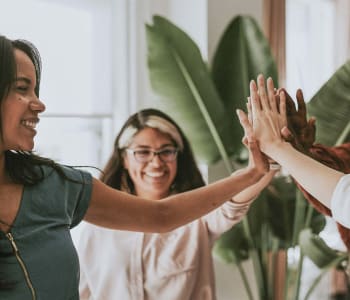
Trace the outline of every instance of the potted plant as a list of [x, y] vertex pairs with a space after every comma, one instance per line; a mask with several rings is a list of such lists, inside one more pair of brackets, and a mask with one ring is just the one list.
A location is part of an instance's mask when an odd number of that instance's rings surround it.
[[[154, 16], [152, 25], [147, 25], [148, 67], [152, 87], [157, 97], [155, 106], [169, 114], [179, 123], [190, 140], [197, 159], [209, 165], [222, 160], [227, 171], [226, 176], [247, 163], [247, 151], [241, 142], [243, 131], [234, 113], [235, 108], [245, 109], [246, 98], [249, 94], [249, 81], [261, 73], [272, 77], [277, 83], [277, 69], [268, 43], [254, 19], [248, 16], [239, 16], [233, 19], [226, 29], [219, 43], [211, 67], [204, 61], [198, 47], [186, 33], [162, 16]], [[235, 226], [218, 240], [214, 248], [214, 255], [229, 263], [235, 263], [239, 270], [249, 299], [253, 299], [252, 288], [248, 282], [242, 262], [248, 259], [252, 259], [258, 290], [259, 300], [280, 299], [281, 295], [276, 293], [276, 278], [272, 275], [282, 252], [285, 264], [288, 249], [298, 246], [300, 241], [309, 246], [304, 249], [306, 252], [319, 243], [315, 238], [325, 225], [325, 219], [310, 206], [297, 191], [292, 179], [287, 174], [275, 178], [271, 184], [254, 203], [243, 221]], [[299, 264], [293, 281], [290, 268], [286, 265], [284, 272], [283, 297], [287, 299], [290, 282], [294, 282], [294, 299], [298, 299], [300, 279], [302, 264]], [[328, 249], [331, 254], [328, 258], [341, 260], [338, 253]], [[299, 241], [299, 233], [306, 228], [304, 235]], [[327, 247], [323, 242], [322, 247]]]

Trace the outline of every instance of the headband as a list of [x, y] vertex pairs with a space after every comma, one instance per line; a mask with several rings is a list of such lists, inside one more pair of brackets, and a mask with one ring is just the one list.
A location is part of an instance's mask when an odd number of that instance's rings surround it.
[[[145, 122], [146, 127], [157, 129], [164, 133], [169, 134], [176, 143], [181, 152], [184, 148], [182, 139], [180, 134], [178, 130], [172, 123], [161, 117], [157, 116], [149, 116]], [[119, 140], [118, 148], [125, 148], [129, 146], [133, 137], [139, 130], [131, 125], [130, 127], [126, 128], [120, 137]]]

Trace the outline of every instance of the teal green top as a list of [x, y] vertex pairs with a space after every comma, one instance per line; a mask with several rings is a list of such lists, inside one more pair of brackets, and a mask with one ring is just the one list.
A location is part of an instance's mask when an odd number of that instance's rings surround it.
[[[10, 232], [6, 234], [0, 230], [0, 278], [4, 279], [11, 284], [12, 288], [0, 290], [0, 299], [13, 300], [75, 300], [79, 299], [78, 287], [79, 283], [79, 263], [77, 254], [70, 235], [70, 229], [79, 223], [83, 218], [89, 205], [92, 187], [92, 178], [89, 173], [66, 167], [62, 167], [64, 172], [73, 182], [63, 178], [51, 168], [44, 167], [46, 178], [40, 183], [34, 186], [25, 186], [22, 197], [20, 207]], [[14, 243], [10, 243], [13, 236]], [[14, 251], [15, 247], [19, 251]]]

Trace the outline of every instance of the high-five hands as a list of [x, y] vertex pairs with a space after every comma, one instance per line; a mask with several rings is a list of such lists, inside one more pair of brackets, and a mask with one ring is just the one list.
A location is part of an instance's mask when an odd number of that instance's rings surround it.
[[274, 86], [272, 78], [267, 78], [267, 83], [265, 88], [265, 80], [262, 74], [257, 77], [257, 84], [255, 81], [251, 81], [250, 86], [250, 104], [248, 104], [248, 111], [251, 116], [249, 116], [241, 110], [237, 110], [237, 112], [240, 122], [246, 133], [252, 135], [247, 138], [258, 140], [260, 149], [267, 155], [271, 157], [270, 149], [274, 144], [283, 142], [283, 138], [280, 131], [287, 126], [286, 107], [286, 94], [282, 91], [277, 95]]
[[[265, 154], [261, 152], [259, 146], [258, 142], [254, 136], [253, 128], [248, 120], [248, 116], [246, 116], [246, 117], [243, 121], [245, 124], [245, 126], [242, 125], [244, 130], [244, 136], [242, 140], [243, 143], [247, 148], [249, 152], [249, 161], [248, 166], [254, 168], [256, 168], [259, 172], [264, 173], [268, 172], [269, 170], [269, 163], [268, 159]], [[244, 114], [242, 111], [241, 112]]]
[[304, 153], [308, 153], [309, 148], [314, 144], [315, 140], [316, 128], [315, 124], [316, 120], [314, 117], [307, 119], [307, 115], [306, 106], [302, 92], [299, 88], [296, 93], [298, 108], [296, 108], [295, 103], [289, 94], [287, 93], [285, 89], [279, 89], [277, 93], [285, 92], [286, 98], [286, 108], [287, 114], [288, 128], [286, 128], [282, 131], [282, 135], [286, 141], [290, 142], [296, 149]]

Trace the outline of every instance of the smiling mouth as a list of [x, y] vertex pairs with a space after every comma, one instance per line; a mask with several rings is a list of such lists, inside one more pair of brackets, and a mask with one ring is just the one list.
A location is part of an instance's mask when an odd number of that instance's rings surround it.
[[145, 174], [149, 177], [156, 179], [162, 178], [165, 174], [165, 172], [146, 172]]
[[35, 130], [33, 129], [35, 129], [37, 124], [39, 123], [39, 119], [33, 119], [31, 120], [23, 120], [22, 119], [21, 124], [27, 128]]

